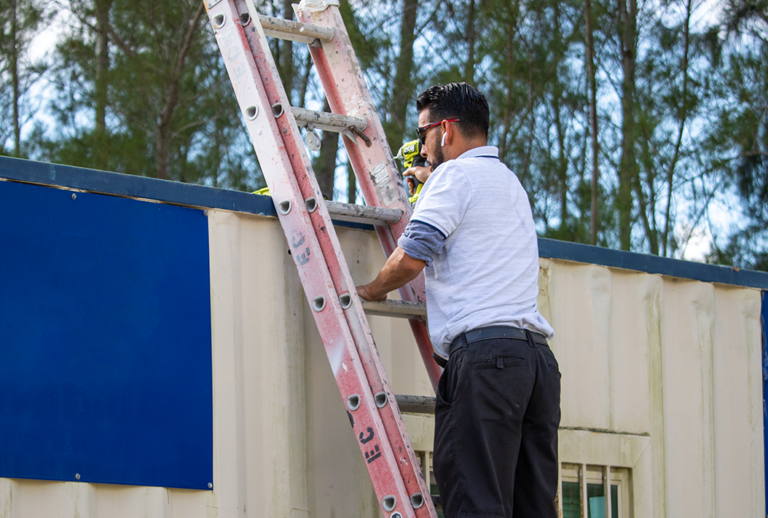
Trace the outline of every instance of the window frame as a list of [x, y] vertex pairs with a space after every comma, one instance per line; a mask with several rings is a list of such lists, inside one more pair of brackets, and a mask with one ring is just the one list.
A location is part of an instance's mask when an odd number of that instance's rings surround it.
[[[587, 516], [586, 512], [588, 500], [587, 491], [590, 484], [595, 485], [600, 484], [604, 486], [605, 504], [605, 518], [632, 518], [631, 491], [631, 469], [607, 465], [581, 464], [562, 462], [559, 467], [559, 477], [556, 500], [559, 518], [563, 517], [562, 487], [564, 482], [577, 483], [579, 487], [579, 505], [582, 512], [581, 516]], [[618, 502], [618, 515], [613, 517], [610, 486], [617, 486]]]

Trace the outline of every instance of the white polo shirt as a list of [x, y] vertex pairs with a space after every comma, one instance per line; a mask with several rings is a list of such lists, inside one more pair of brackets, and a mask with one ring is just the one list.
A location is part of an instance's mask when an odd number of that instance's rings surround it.
[[447, 357], [449, 344], [462, 332], [491, 325], [507, 325], [538, 332], [550, 340], [554, 334], [552, 327], [540, 314], [537, 308], [539, 259], [536, 235], [529, 200], [517, 177], [498, 158], [498, 149], [489, 145], [469, 150], [456, 159], [445, 162], [436, 169], [424, 185], [411, 220], [424, 223], [437, 229], [445, 238], [445, 247], [425, 269], [429, 331], [435, 350]]

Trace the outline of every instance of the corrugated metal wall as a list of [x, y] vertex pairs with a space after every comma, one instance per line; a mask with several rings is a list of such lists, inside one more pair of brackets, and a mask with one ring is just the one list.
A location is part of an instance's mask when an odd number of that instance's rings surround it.
[[[762, 517], [765, 510], [763, 460], [760, 295], [758, 291], [555, 260], [541, 259], [539, 304], [558, 334], [552, 343], [563, 373], [561, 461], [614, 466], [631, 468], [634, 517]], [[209, 213], [213, 334], [214, 401], [214, 491], [198, 491], [0, 479], [0, 518], [111, 517], [336, 517], [379, 516], [378, 506], [299, 283], [277, 220], [211, 209]], [[373, 317], [370, 324], [396, 393], [431, 395], [431, 390], [405, 320]], [[384, 260], [374, 233], [339, 228], [339, 236], [356, 282], [371, 280]], [[417, 448], [428, 448], [428, 433], [420, 428]]]
[[[650, 473], [635, 473], [645, 492], [635, 491], [636, 516], [762, 516], [764, 511], [761, 365], [760, 291], [565, 262], [541, 261], [540, 304], [559, 335], [551, 342], [563, 372], [562, 427], [650, 437]], [[567, 449], [561, 448], [561, 462], [599, 462], [575, 457]], [[645, 466], [626, 466], [644, 470]]]

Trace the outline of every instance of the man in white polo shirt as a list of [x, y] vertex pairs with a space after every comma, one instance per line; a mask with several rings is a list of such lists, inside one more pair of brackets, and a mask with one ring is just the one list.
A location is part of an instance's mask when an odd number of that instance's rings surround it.
[[429, 168], [408, 170], [425, 182], [410, 222], [393, 253], [372, 283], [356, 288], [361, 299], [384, 300], [388, 294], [425, 271], [429, 330], [434, 347], [446, 365], [438, 386], [435, 424], [434, 467], [446, 518], [477, 517], [554, 518], [558, 475], [557, 434], [560, 418], [560, 375], [557, 361], [546, 343], [555, 332], [537, 310], [538, 246], [529, 200], [517, 177], [498, 158], [498, 148], [487, 145], [490, 112], [484, 95], [464, 82], [430, 87], [418, 96], [419, 135]]

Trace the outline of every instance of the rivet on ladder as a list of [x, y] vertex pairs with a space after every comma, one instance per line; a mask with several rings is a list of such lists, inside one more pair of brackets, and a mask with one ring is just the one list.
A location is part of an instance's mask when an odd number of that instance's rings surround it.
[[423, 506], [424, 502], [424, 498], [422, 494], [423, 493], [418, 492], [411, 495], [410, 500], [412, 505], [414, 509], [418, 509]]
[[254, 120], [257, 116], [259, 112], [259, 110], [258, 106], [253, 105], [255, 106], [251, 106], [246, 109], [246, 118], [249, 120]]
[[272, 107], [273, 113], [275, 118], [277, 118], [281, 117], [284, 112], [282, 104], [278, 102], [278, 103], [273, 104]]
[[396, 506], [396, 497], [393, 495], [387, 495], [382, 500], [382, 508], [387, 512], [394, 510]]
[[339, 298], [339, 299], [342, 309], [347, 309], [351, 306], [352, 302], [352, 298], [350, 294], [348, 293], [343, 293]]
[[315, 197], [310, 197], [305, 200], [307, 211], [310, 213], [314, 212], [317, 208], [317, 201]]
[[402, 518], [402, 515], [398, 512], [396, 512], [391, 515], [390, 514], [390, 518]]
[[278, 205], [278, 211], [283, 215], [287, 215], [290, 211], [292, 207], [292, 204], [290, 200], [282, 200]]
[[353, 411], [357, 410], [360, 406], [361, 400], [359, 395], [357, 394], [353, 394], [348, 397], [346, 401], [346, 404], [349, 410]]
[[319, 296], [315, 298], [314, 298], [312, 303], [314, 311], [318, 312], [322, 311], [325, 307], [325, 297], [323, 296]]
[[248, 12], [244, 12], [240, 14], [239, 18], [241, 25], [245, 27], [246, 26], [251, 22], [251, 18], [249, 13]]
[[379, 392], [374, 395], [374, 400], [377, 407], [378, 408], [382, 408], [386, 405], [388, 401], [387, 394], [384, 392]]
[[213, 20], [213, 24], [215, 29], [219, 29], [223, 27], [226, 21], [226, 17], [224, 14], [220, 14], [215, 16]]

